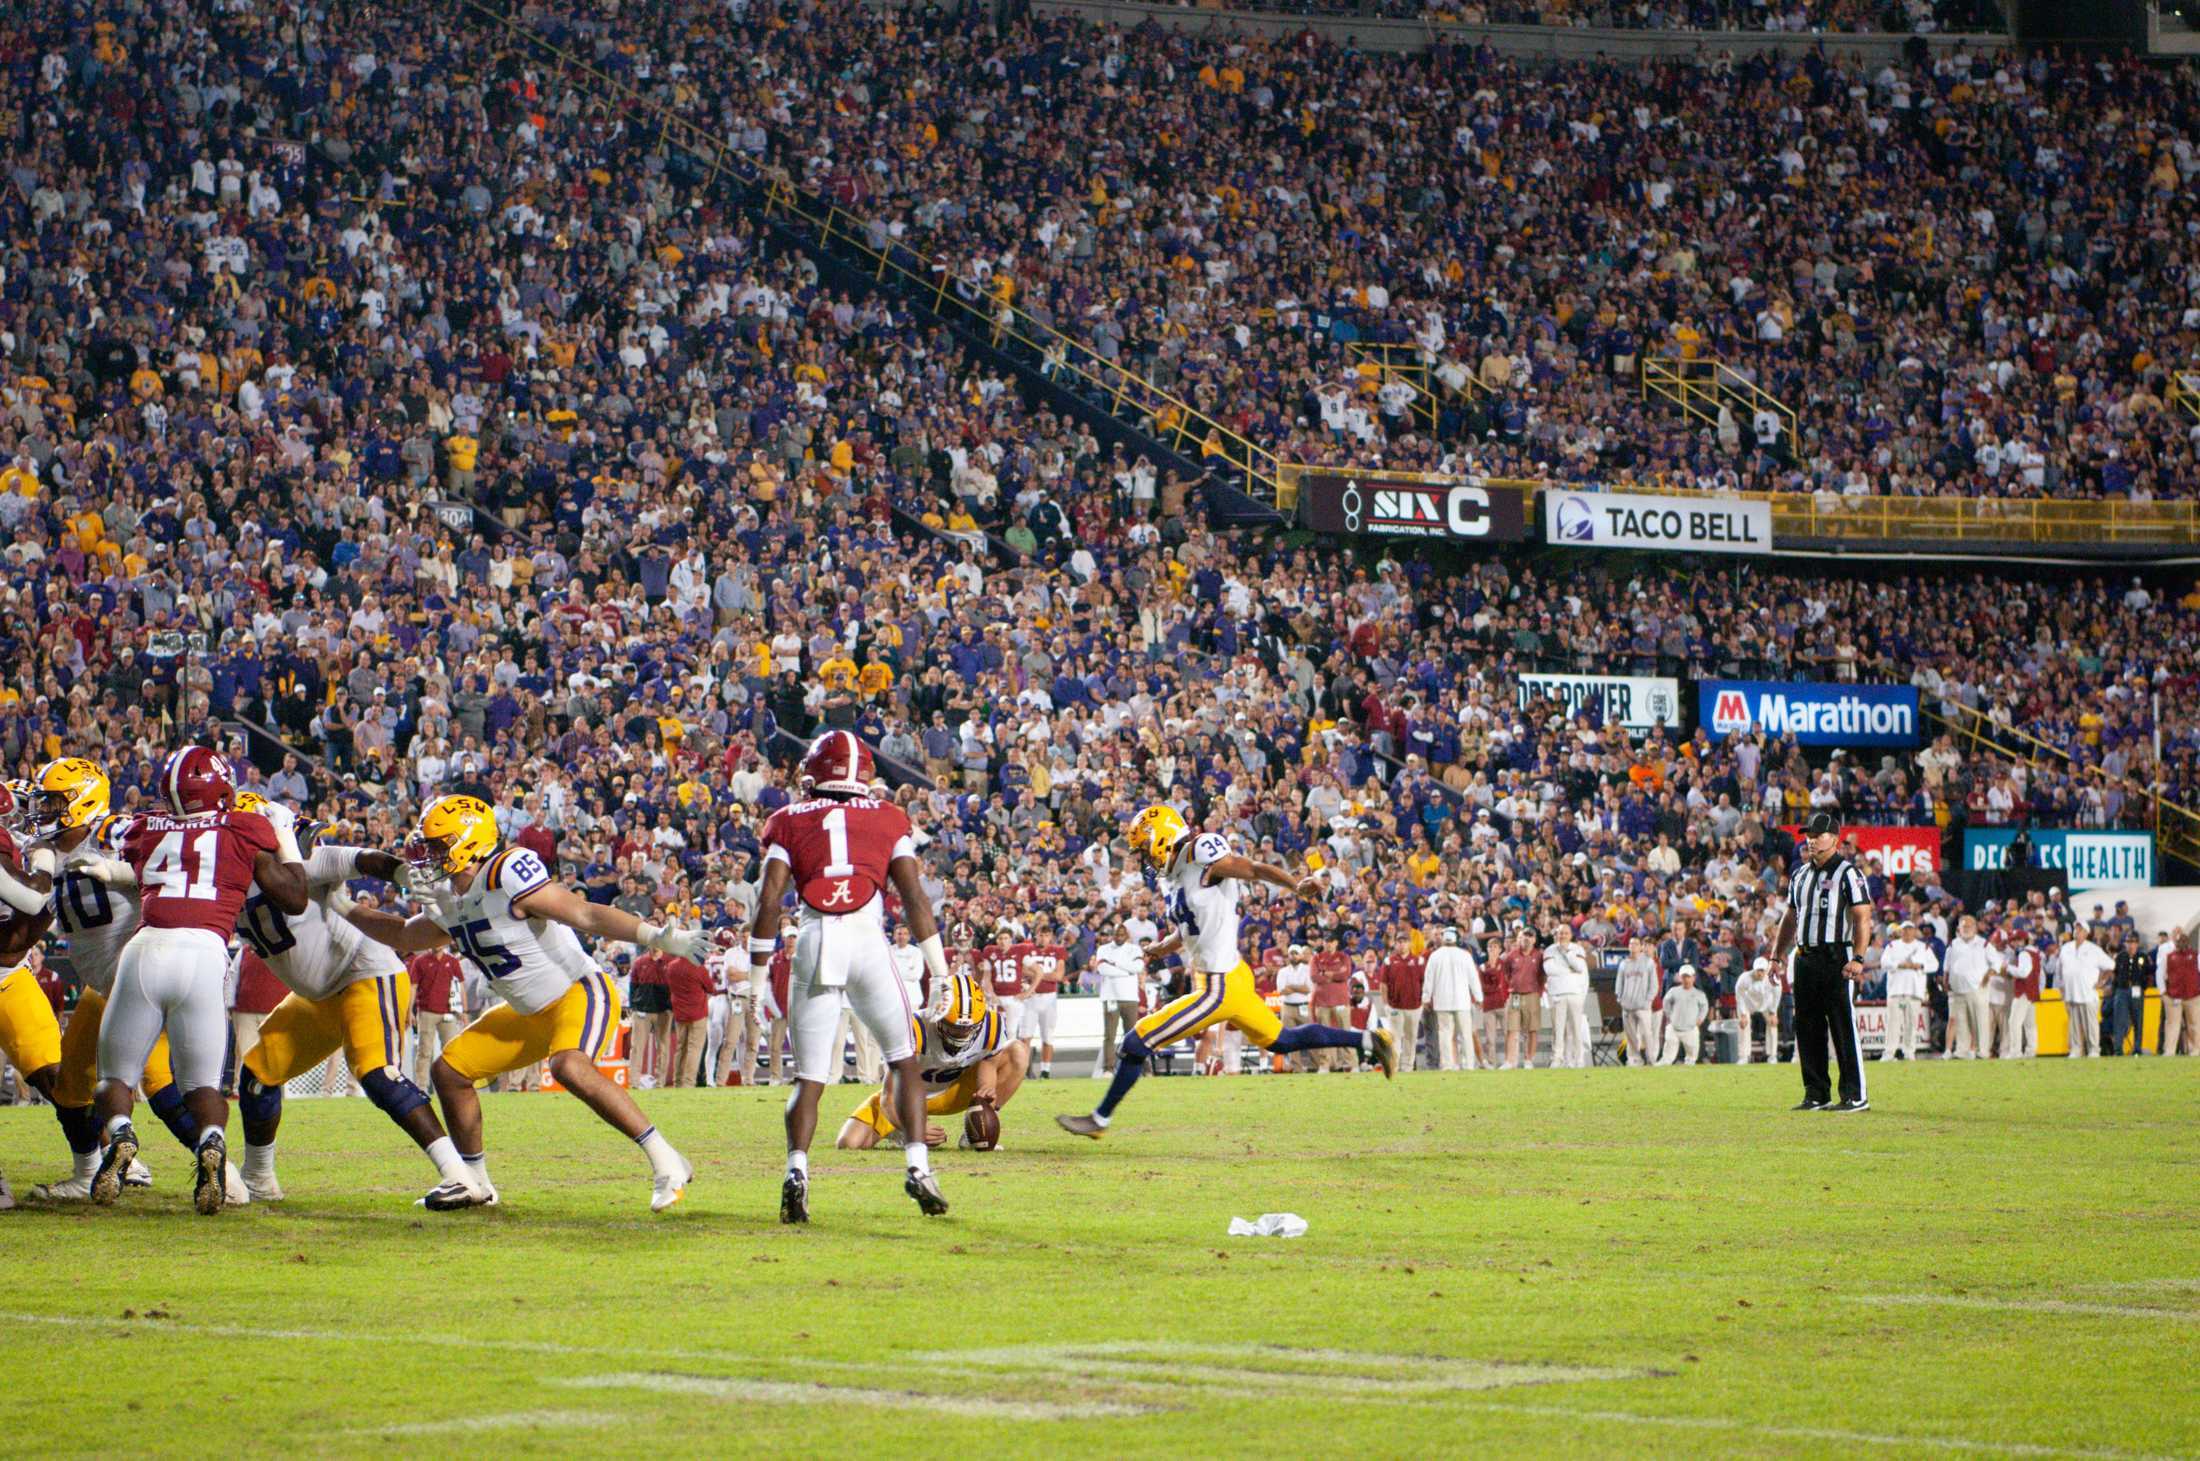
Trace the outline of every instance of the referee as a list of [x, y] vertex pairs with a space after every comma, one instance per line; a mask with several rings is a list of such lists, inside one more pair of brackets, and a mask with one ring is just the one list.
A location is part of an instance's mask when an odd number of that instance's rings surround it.
[[[1866, 882], [1856, 866], [1838, 854], [1839, 823], [1831, 813], [1822, 811], [1811, 814], [1805, 828], [1809, 855], [1792, 872], [1788, 889], [1788, 907], [1777, 933], [1771, 962], [1780, 968], [1791, 949], [1796, 953], [1793, 969], [1794, 1040], [1804, 1085], [1804, 1098], [1794, 1109], [1854, 1112], [1868, 1109], [1852, 1000], [1853, 982], [1866, 978], [1864, 958], [1871, 939], [1871, 910]], [[1826, 1050], [1830, 1039], [1840, 1066], [1840, 1101], [1831, 1100]]]

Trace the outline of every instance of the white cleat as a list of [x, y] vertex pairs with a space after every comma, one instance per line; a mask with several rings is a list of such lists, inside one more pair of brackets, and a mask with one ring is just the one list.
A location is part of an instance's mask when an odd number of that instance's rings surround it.
[[684, 1157], [680, 1159], [681, 1172], [678, 1176], [660, 1175], [653, 1179], [653, 1189], [650, 1207], [653, 1213], [662, 1213], [680, 1201], [688, 1185], [694, 1180], [695, 1171], [692, 1165]]
[[[123, 1180], [124, 1187], [150, 1188], [154, 1181], [152, 1170], [140, 1160], [134, 1159], [126, 1170]], [[87, 1191], [90, 1179], [86, 1178]]]
[[92, 1176], [76, 1176], [53, 1183], [36, 1185], [28, 1194], [34, 1199], [44, 1201], [87, 1201], [91, 1198]]
[[[224, 1162], [224, 1206], [248, 1206], [259, 1194], [247, 1184], [238, 1168], [232, 1163]], [[279, 1187], [274, 1194], [278, 1199], [281, 1195]]]
[[478, 1207], [498, 1206], [498, 1196], [493, 1186], [469, 1177], [443, 1182], [415, 1202], [430, 1211], [455, 1211]]
[[271, 1173], [263, 1180], [255, 1180], [246, 1176], [242, 1181], [251, 1201], [258, 1202], [279, 1202], [284, 1200], [284, 1192], [276, 1176]]

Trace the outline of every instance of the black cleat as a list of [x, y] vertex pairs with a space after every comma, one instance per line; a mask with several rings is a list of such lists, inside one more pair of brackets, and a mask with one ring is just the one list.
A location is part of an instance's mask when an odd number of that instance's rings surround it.
[[1864, 1111], [1870, 1109], [1868, 1100], [1863, 1099], [1849, 1100], [1844, 1099], [1822, 1109], [1839, 1114], [1843, 1114]]
[[928, 1217], [943, 1215], [948, 1211], [948, 1204], [938, 1186], [935, 1176], [929, 1171], [921, 1173], [910, 1171], [905, 1178], [905, 1192], [917, 1202], [922, 1212]]
[[227, 1171], [226, 1143], [223, 1134], [216, 1130], [200, 1143], [194, 1152], [195, 1180], [193, 1199], [194, 1208], [201, 1215], [215, 1215], [221, 1211], [226, 1199]]
[[805, 1176], [790, 1172], [783, 1183], [780, 1213], [782, 1224], [803, 1224], [808, 1222], [807, 1185]]
[[1797, 1111], [1812, 1111], [1825, 1109], [1831, 1104], [1829, 1101], [1805, 1097], [1806, 1098], [1790, 1109]]
[[132, 1124], [126, 1123], [112, 1134], [93, 1180], [90, 1195], [93, 1202], [109, 1206], [115, 1201], [124, 1183], [125, 1176], [138, 1155], [139, 1144]]

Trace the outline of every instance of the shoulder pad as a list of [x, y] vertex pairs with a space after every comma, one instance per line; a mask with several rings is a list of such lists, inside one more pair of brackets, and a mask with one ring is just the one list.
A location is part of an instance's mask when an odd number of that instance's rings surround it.
[[1190, 858], [1194, 865], [1203, 867], [1208, 866], [1229, 855], [1231, 850], [1226, 838], [1219, 833], [1205, 832], [1196, 835], [1191, 845]]
[[517, 898], [550, 882], [550, 874], [537, 854], [526, 848], [510, 847], [497, 854], [492, 860], [485, 874], [487, 886], [512, 898]]

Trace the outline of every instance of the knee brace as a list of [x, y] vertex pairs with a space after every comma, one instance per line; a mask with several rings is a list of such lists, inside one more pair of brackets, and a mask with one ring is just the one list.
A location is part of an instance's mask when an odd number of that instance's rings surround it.
[[1119, 1048], [1119, 1058], [1123, 1061], [1135, 1064], [1142, 1064], [1153, 1054], [1152, 1050], [1134, 1029], [1125, 1036]]
[[189, 1111], [185, 1104], [182, 1091], [176, 1085], [172, 1084], [148, 1096], [147, 1103], [179, 1143], [190, 1149], [195, 1149], [201, 1132], [201, 1124]]
[[284, 1088], [280, 1083], [270, 1085], [262, 1082], [247, 1065], [240, 1070], [238, 1081], [238, 1106], [244, 1120], [257, 1126], [278, 1121], [282, 1111]]
[[411, 1112], [428, 1104], [430, 1098], [416, 1084], [392, 1067], [360, 1074], [359, 1081], [369, 1100], [393, 1120], [400, 1120]]

